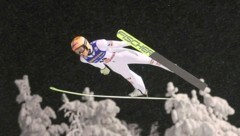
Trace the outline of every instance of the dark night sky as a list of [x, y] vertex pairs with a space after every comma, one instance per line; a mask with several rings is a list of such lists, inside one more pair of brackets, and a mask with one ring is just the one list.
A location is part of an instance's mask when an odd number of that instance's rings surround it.
[[[240, 126], [240, 99], [240, 84], [240, 66], [239, 62], [240, 58], [240, 2], [219, 0], [200, 2], [181, 0], [160, 1], [150, 0], [147, 1], [139, 0], [128, 1], [127, 3], [120, 0], [114, 2], [109, 0], [99, 1], [82, 0], [56, 1], [51, 0], [45, 1], [37, 0], [7, 1], [1, 0], [0, 25], [0, 41], [1, 45], [0, 56], [1, 71], [0, 90], [0, 98], [1, 102], [0, 111], [0, 128], [4, 135], [19, 135], [20, 131], [18, 127], [17, 119], [20, 108], [15, 99], [18, 94], [18, 90], [14, 83], [14, 79], [20, 79], [25, 74], [29, 76], [32, 94], [40, 94], [43, 98], [42, 107], [48, 105], [57, 110], [61, 104], [61, 94], [50, 91], [48, 86], [54, 86], [59, 88], [81, 92], [87, 85], [95, 94], [126, 95], [133, 90], [129, 83], [120, 76], [112, 72], [109, 76], [104, 76], [100, 74], [98, 69], [86, 64], [79, 63], [78, 56], [71, 52], [70, 46], [70, 42], [75, 35], [83, 35], [90, 41], [97, 39], [107, 39], [117, 40], [116, 35], [117, 30], [123, 29], [136, 37], [170, 60], [177, 64], [197, 77], [202, 77], [212, 90], [212, 94], [226, 99], [233, 108], [236, 109], [236, 114], [228, 119], [233, 125]], [[169, 115], [165, 114], [163, 101], [129, 100], [116, 100], [117, 105], [122, 109], [118, 117], [130, 123], [139, 123], [141, 128], [145, 128], [143, 133], [147, 133], [150, 126], [154, 121], [159, 121], [161, 132], [172, 125]], [[151, 96], [164, 96], [167, 82], [172, 81], [179, 87], [181, 92], [190, 94], [191, 89], [197, 89], [192, 86], [177, 76], [155, 67], [143, 65], [131, 65], [130, 67], [143, 78]], [[79, 97], [69, 95], [69, 99], [78, 99]]]

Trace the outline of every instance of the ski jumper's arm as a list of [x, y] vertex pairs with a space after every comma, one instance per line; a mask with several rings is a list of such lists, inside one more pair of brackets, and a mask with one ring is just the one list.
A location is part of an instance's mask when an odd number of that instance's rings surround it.
[[109, 46], [113, 48], [121, 48], [131, 46], [126, 43], [127, 42], [121, 41], [109, 40], [108, 43], [109, 41]]
[[111, 51], [112, 52], [119, 52], [126, 51], [126, 48], [123, 47], [126, 47], [131, 46], [126, 43], [127, 42], [122, 41], [108, 40], [108, 46], [107, 50]]

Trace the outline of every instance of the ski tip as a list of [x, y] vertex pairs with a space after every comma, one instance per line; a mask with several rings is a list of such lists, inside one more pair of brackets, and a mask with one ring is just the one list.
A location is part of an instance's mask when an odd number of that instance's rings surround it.
[[117, 32], [125, 31], [123, 29], [119, 29]]
[[117, 37], [122, 40], [121, 38], [121, 34], [126, 32], [122, 29], [119, 29], [116, 34]]
[[56, 88], [51, 86], [48, 88], [51, 90], [56, 90]]

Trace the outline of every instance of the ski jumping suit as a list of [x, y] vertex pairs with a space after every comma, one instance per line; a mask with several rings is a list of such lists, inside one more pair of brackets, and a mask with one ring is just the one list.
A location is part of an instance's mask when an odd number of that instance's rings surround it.
[[93, 47], [91, 48], [89, 56], [85, 57], [81, 56], [80, 59], [83, 63], [87, 63], [92, 65], [101, 69], [105, 68], [105, 64], [106, 65], [113, 71], [121, 75], [131, 83], [135, 89], [138, 89], [143, 93], [147, 92], [143, 81], [141, 77], [134, 72], [129, 68], [128, 64], [148, 64], [160, 67], [166, 70], [170, 71], [170, 70], [156, 61], [149, 57], [137, 51], [125, 48], [124, 47], [130, 46], [123, 41], [115, 41], [102, 39], [100, 40], [95, 40], [89, 44]]

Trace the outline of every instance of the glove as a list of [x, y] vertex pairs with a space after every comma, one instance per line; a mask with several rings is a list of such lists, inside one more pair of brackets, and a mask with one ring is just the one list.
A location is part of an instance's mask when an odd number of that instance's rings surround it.
[[100, 70], [100, 73], [104, 75], [108, 75], [110, 72], [110, 70], [105, 66], [104, 68]]

